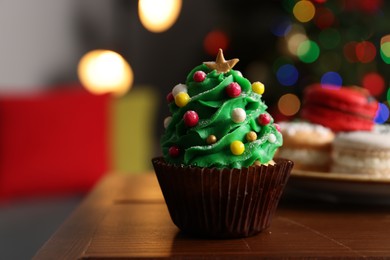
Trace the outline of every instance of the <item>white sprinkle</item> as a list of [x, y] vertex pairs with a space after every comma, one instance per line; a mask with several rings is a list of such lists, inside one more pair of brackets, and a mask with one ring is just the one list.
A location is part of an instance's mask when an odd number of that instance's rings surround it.
[[236, 109], [232, 110], [231, 117], [232, 121], [236, 123], [240, 123], [244, 121], [246, 118], [246, 113], [244, 109], [240, 108], [234, 108]]
[[188, 87], [184, 84], [178, 84], [172, 89], [172, 93], [174, 97], [181, 92], [187, 93], [188, 91]]
[[169, 116], [165, 118], [164, 121], [164, 127], [165, 129], [168, 128], [168, 127], [172, 120], [172, 118], [173, 117]]
[[271, 133], [270, 135], [269, 133], [268, 140], [270, 143], [275, 143], [276, 141], [277, 140], [275, 135]]

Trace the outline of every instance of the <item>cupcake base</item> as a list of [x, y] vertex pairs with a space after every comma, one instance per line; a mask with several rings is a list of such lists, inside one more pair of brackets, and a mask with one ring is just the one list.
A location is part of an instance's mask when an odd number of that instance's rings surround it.
[[269, 227], [273, 216], [293, 166], [293, 162], [285, 159], [275, 159], [276, 164], [267, 166], [263, 165], [239, 169], [226, 169], [191, 167], [167, 164], [161, 156], [152, 160], [155, 171], [173, 223], [182, 231], [195, 236], [219, 238], [235, 238], [252, 236]]

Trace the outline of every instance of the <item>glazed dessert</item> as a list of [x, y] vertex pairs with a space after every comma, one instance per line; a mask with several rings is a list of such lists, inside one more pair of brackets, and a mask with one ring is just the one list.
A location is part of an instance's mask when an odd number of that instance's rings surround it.
[[375, 177], [386, 178], [390, 178], [390, 132], [383, 132], [377, 130], [373, 131], [362, 131], [346, 132], [337, 134], [333, 144], [332, 158], [333, 160], [331, 171], [333, 172], [340, 173], [363, 174]]
[[332, 130], [321, 125], [303, 121], [293, 121], [289, 122], [280, 122], [279, 124], [283, 138], [283, 146], [278, 151], [278, 157], [288, 158], [294, 161], [294, 169], [300, 170], [315, 171], [327, 172], [330, 170], [332, 142], [333, 142], [335, 135]]
[[306, 88], [304, 94], [301, 115], [302, 118], [311, 122], [325, 126], [331, 129], [335, 132], [364, 130], [368, 131], [372, 129], [374, 124], [374, 120], [378, 107], [378, 103], [374, 98], [369, 95], [368, 91], [358, 87], [345, 87], [337, 88], [316, 84]]
[[171, 115], [164, 120], [165, 132], [161, 140], [163, 156], [152, 160], [158, 180], [174, 224], [182, 231], [194, 235], [221, 238], [246, 237], [256, 234], [270, 226], [271, 220], [290, 173], [293, 163], [286, 159], [272, 160], [276, 151], [282, 144], [282, 136], [272, 118], [266, 111], [267, 107], [261, 99], [265, 86], [259, 82], [250, 83], [240, 72], [232, 69], [238, 60], [225, 60], [221, 49], [215, 62], [206, 62], [196, 67], [188, 74], [185, 84], [177, 84], [167, 96]]
[[387, 134], [390, 135], [390, 124], [375, 124], [372, 131], [375, 133], [383, 134]]

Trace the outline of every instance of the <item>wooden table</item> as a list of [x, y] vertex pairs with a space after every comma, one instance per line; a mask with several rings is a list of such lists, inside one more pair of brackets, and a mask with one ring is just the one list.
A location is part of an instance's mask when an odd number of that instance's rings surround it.
[[204, 259], [217, 258], [221, 259], [242, 258], [358, 258], [390, 258], [390, 208], [386, 207], [341, 205], [326, 203], [310, 203], [302, 201], [284, 199], [279, 206], [270, 229], [258, 235], [244, 239], [220, 240], [196, 239], [182, 234], [171, 221], [154, 173], [139, 175], [127, 175], [111, 174], [105, 177], [87, 197], [69, 218], [37, 253], [34, 259], [108, 259], [141, 258], [189, 258], [196, 259], [200, 257]]

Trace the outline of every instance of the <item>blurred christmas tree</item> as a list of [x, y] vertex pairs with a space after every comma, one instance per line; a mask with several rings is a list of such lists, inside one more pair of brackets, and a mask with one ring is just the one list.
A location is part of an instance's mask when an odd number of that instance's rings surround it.
[[[277, 55], [273, 62], [273, 68], [276, 81], [283, 86], [292, 86], [291, 92], [296, 94], [300, 97], [304, 88], [310, 84], [318, 82], [340, 86], [356, 85], [365, 88], [381, 102], [376, 121], [381, 124], [389, 120], [389, 112], [390, 90], [389, 86], [390, 76], [390, 3], [383, 0], [283, 0], [279, 2], [285, 13], [272, 24], [272, 33], [278, 38]], [[290, 98], [295, 98], [292, 94]], [[286, 115], [295, 115], [291, 113]]]

